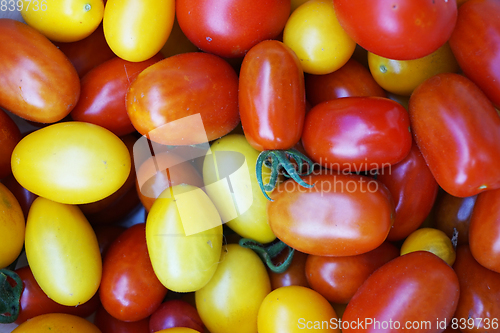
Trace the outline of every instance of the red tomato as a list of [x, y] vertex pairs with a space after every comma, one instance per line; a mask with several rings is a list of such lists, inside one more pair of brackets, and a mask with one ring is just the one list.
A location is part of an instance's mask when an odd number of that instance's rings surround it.
[[387, 186], [395, 202], [396, 207], [395, 209], [396, 213], [395, 220], [387, 239], [393, 241], [404, 239], [419, 227], [430, 213], [435, 201], [438, 190], [438, 185], [428, 167], [417, 146], [413, 144], [411, 151], [402, 161], [390, 167], [380, 171], [377, 179]]
[[292, 180], [286, 181], [278, 185], [271, 195], [273, 201], [268, 204], [268, 219], [271, 229], [278, 238], [293, 248], [305, 253], [323, 256], [346, 256], [360, 254], [370, 251], [381, 245], [386, 238], [393, 222], [394, 206], [390, 193], [384, 185], [378, 181], [367, 177], [356, 175], [329, 174], [304, 177], [305, 182], [316, 185], [311, 188], [303, 188]]
[[107, 313], [104, 307], [100, 306], [97, 310], [94, 320], [95, 325], [100, 329], [102, 333], [149, 333], [149, 317], [138, 321], [132, 322], [125, 322], [117, 319]]
[[453, 236], [455, 228], [458, 233], [458, 245], [467, 244], [469, 243], [469, 230], [470, 220], [477, 197], [477, 195], [463, 198], [455, 197], [444, 192], [443, 195], [436, 201], [434, 219], [436, 228], [444, 232], [451, 240]]
[[322, 295], [330, 302], [342, 304], [347, 304], [366, 279], [377, 269], [391, 260], [399, 256], [399, 249], [390, 243], [385, 242], [375, 249], [366, 253], [354, 256], [336, 257], [317, 256], [311, 255], [308, 258], [306, 264], [306, 275], [311, 287]]
[[187, 302], [180, 300], [171, 300], [163, 303], [160, 306], [151, 316], [149, 322], [149, 332], [152, 333], [165, 329], [177, 327], [186, 327], [202, 333], [204, 332], [205, 327], [195, 307]]
[[131, 227], [121, 234], [110, 247], [103, 263], [103, 273], [99, 293], [102, 304], [108, 313], [117, 319], [124, 321], [137, 321], [148, 317], [158, 308], [166, 294], [167, 290], [159, 281], [153, 270], [147, 249], [144, 222]]
[[497, 169], [500, 164], [500, 118], [491, 103], [475, 84], [466, 78], [457, 74], [448, 73], [437, 75], [427, 80], [415, 89], [410, 99], [409, 106], [410, 119], [416, 142], [437, 182], [449, 194], [459, 197], [465, 197], [474, 195], [486, 190], [500, 187], [500, 174]]
[[212, 0], [176, 0], [176, 16], [182, 30], [191, 42], [204, 51], [228, 58], [239, 57], [243, 56], [251, 47], [264, 40], [276, 38], [281, 33], [290, 14], [291, 0], [258, 0], [249, 2], [245, 0], [228, 0], [224, 1]]
[[135, 130], [126, 111], [125, 96], [132, 82], [143, 70], [164, 58], [161, 54], [157, 55], [143, 62], [129, 62], [120, 58], [116, 57], [107, 61], [96, 67], [83, 77], [81, 81], [81, 91], [80, 100], [71, 113], [72, 118], [77, 121], [89, 122], [103, 127], [111, 131], [118, 136], [122, 136], [134, 132]]
[[12, 193], [16, 198], [20, 205], [24, 216], [27, 218], [30, 206], [33, 202], [38, 196], [31, 192], [27, 190], [19, 184], [13, 175], [11, 175], [1, 180], [1, 181]]
[[[173, 145], [185, 145], [202, 143], [216, 139], [225, 135], [235, 128], [239, 122], [238, 105], [238, 78], [233, 68], [224, 60], [214, 55], [198, 52], [175, 55], [163, 60], [149, 67], [140, 74], [132, 84], [127, 94], [127, 112], [135, 128], [143, 135], [147, 135], [151, 140], [162, 144]], [[179, 119], [196, 114], [200, 114], [206, 134], [193, 127], [193, 122]]]
[[308, 101], [314, 106], [320, 103], [328, 101], [336, 98], [362, 96], [371, 96], [386, 97], [384, 90], [376, 83], [369, 70], [352, 57], [346, 64], [339, 69], [329, 74], [323, 75], [306, 75], [305, 79], [306, 95]]
[[443, 0], [372, 0], [368, 1], [362, 0], [334, 0], [334, 6], [339, 22], [354, 41], [367, 50], [380, 56], [396, 60], [407, 60], [421, 58], [434, 52], [448, 40], [453, 30], [457, 17], [457, 6], [455, 1]]
[[481, 89], [496, 106], [500, 108], [500, 71], [497, 66], [500, 61], [500, 3], [496, 0], [469, 0], [459, 8], [457, 22], [449, 42], [453, 52], [459, 64], [465, 75], [481, 88]]
[[374, 97], [349, 97], [332, 100], [317, 105], [310, 110], [306, 117], [302, 138], [303, 145], [308, 155], [312, 160], [329, 169], [356, 172], [378, 169], [400, 162], [410, 151], [412, 143], [408, 113], [400, 104], [386, 98]]
[[[290, 286], [294, 285], [299, 286], [310, 287], [306, 277], [305, 268], [306, 262], [308, 255], [304, 253], [295, 250], [290, 265], [285, 272], [281, 273], [277, 273], [273, 272], [268, 268], [268, 272], [271, 284], [271, 289], [274, 290], [281, 287]], [[288, 249], [279, 254], [273, 261], [275, 263], [281, 263], [285, 259], [288, 254]]]
[[4, 111], [0, 109], [0, 179], [4, 178], [11, 174], [11, 160], [12, 152], [17, 144], [22, 138], [20, 130], [16, 124]]
[[124, 227], [113, 225], [97, 225], [94, 229], [98, 242], [101, 255], [101, 258], [104, 258], [109, 248], [114, 241], [126, 230]]
[[63, 119], [77, 103], [80, 91], [79, 79], [75, 69], [62, 52], [55, 47], [48, 39], [33, 28], [23, 23], [10, 19], [1, 18], [0, 23], [0, 87], [0, 106], [27, 120], [44, 123], [52, 123]]
[[347, 306], [342, 319], [344, 323], [349, 322], [350, 326], [343, 329], [343, 333], [356, 332], [399, 332], [410, 329], [411, 332], [437, 333], [445, 329], [438, 326], [438, 321], [446, 320], [448, 324], [457, 306], [459, 295], [459, 282], [454, 270], [441, 259], [430, 252], [422, 251], [416, 251], [396, 258], [375, 271], [358, 290]]
[[278, 41], [270, 40], [261, 42], [255, 46], [246, 54], [241, 67], [239, 79], [239, 108], [242, 126], [247, 140], [252, 147], [258, 150], [290, 149], [300, 140], [305, 116], [305, 98], [304, 75], [299, 60], [293, 51], [288, 46]]
[[[473, 257], [467, 245], [456, 248], [456, 260], [453, 267], [458, 277], [460, 285], [460, 296], [455, 316], [458, 319], [457, 324], [463, 333], [484, 332], [498, 332], [500, 316], [500, 274], [492, 271], [480, 265]], [[492, 321], [496, 319], [496, 324]]]

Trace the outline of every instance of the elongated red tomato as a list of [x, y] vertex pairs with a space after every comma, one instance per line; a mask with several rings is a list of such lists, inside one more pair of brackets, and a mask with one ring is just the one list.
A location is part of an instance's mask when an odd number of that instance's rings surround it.
[[289, 149], [295, 145], [301, 137], [305, 114], [305, 96], [304, 75], [298, 58], [290, 48], [281, 42], [268, 40], [260, 43], [253, 47], [244, 58], [240, 72], [239, 81], [239, 108], [243, 129], [248, 142], [257, 150]]
[[303, 178], [307, 183], [316, 185], [311, 188], [303, 188], [291, 180], [281, 183], [273, 192], [271, 196], [274, 201], [269, 203], [268, 207], [269, 225], [276, 236], [285, 243], [301, 252], [323, 256], [346, 256], [360, 254], [373, 250], [385, 241], [393, 222], [394, 210], [392, 199], [386, 187], [378, 181], [367, 177], [355, 175], [331, 174], [327, 175], [315, 175]]
[[21, 139], [21, 133], [18, 127], [15, 123], [4, 111], [0, 109], [0, 179], [1, 179], [11, 174], [11, 156], [14, 149], [17, 144]]
[[466, 197], [474, 195], [486, 190], [500, 187], [500, 174], [497, 169], [500, 164], [500, 118], [491, 103], [475, 84], [466, 78], [457, 74], [448, 73], [437, 75], [427, 80], [415, 89], [410, 99], [409, 108], [412, 129], [414, 133], [416, 142], [426, 162], [439, 185], [449, 194], [459, 197]]
[[329, 169], [353, 172], [365, 171], [373, 169], [380, 169], [399, 162], [409, 153], [412, 143], [408, 113], [400, 104], [387, 98], [373, 97], [347, 97], [333, 100], [319, 104], [312, 108], [306, 117], [302, 139], [303, 146], [309, 156], [316, 162]]

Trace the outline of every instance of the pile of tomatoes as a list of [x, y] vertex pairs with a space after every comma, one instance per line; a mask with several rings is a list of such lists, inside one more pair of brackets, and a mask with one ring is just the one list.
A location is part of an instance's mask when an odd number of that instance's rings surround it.
[[212, 333], [371, 332], [500, 332], [500, 69], [500, 0], [106, 0], [1, 0], [0, 17], [17, 15], [18, 19], [0, 18], [0, 217], [0, 332], [167, 333], [208, 332]]

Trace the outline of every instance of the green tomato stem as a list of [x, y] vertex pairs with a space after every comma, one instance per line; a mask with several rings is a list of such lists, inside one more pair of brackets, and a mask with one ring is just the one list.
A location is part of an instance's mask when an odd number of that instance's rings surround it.
[[[20, 308], [20, 300], [23, 287], [22, 281], [18, 275], [13, 271], [6, 269], [0, 269], [0, 323], [11, 323], [17, 320], [19, 314]], [[6, 277], [12, 278], [16, 283], [16, 284], [13, 288]]]
[[[292, 261], [295, 250], [286, 244], [281, 241], [279, 241], [267, 246], [248, 238], [242, 238], [239, 242], [240, 246], [250, 249], [257, 253], [262, 260], [272, 272], [277, 273], [282, 273], [286, 271], [290, 265]], [[287, 247], [289, 249], [287, 258], [280, 265], [275, 265], [272, 260], [275, 257], [280, 253]]]

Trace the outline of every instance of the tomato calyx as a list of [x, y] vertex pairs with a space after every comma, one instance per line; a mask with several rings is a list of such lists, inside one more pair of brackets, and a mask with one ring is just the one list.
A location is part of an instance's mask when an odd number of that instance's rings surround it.
[[[251, 239], [246, 238], [242, 238], [239, 242], [240, 246], [250, 249], [257, 253], [262, 260], [272, 272], [277, 273], [282, 273], [286, 271], [290, 265], [292, 261], [295, 250], [280, 240], [272, 243], [266, 246], [258, 242]], [[288, 247], [288, 255], [282, 263], [278, 264], [274, 264], [272, 259], [278, 256], [278, 255]]]
[[[19, 314], [20, 308], [20, 301], [21, 295], [23, 288], [23, 284], [21, 279], [18, 274], [8, 269], [2, 269], [0, 272], [0, 323], [11, 323], [17, 320]], [[16, 283], [15, 286], [12, 286], [8, 279], [9, 277]]]
[[[270, 150], [262, 151], [257, 158], [256, 169], [256, 174], [258, 183], [264, 195], [268, 200], [273, 201], [267, 193], [273, 191], [276, 186], [279, 174], [282, 173], [286, 178], [291, 178], [303, 187], [310, 188], [314, 186], [305, 182], [301, 177], [310, 175], [313, 169], [313, 162], [306, 156], [295, 149], [289, 149], [287, 150]], [[263, 179], [262, 166], [264, 165], [272, 170], [269, 181], [265, 185]], [[304, 166], [307, 166], [304, 173], [303, 171]], [[292, 158], [296, 164], [291, 161]]]

